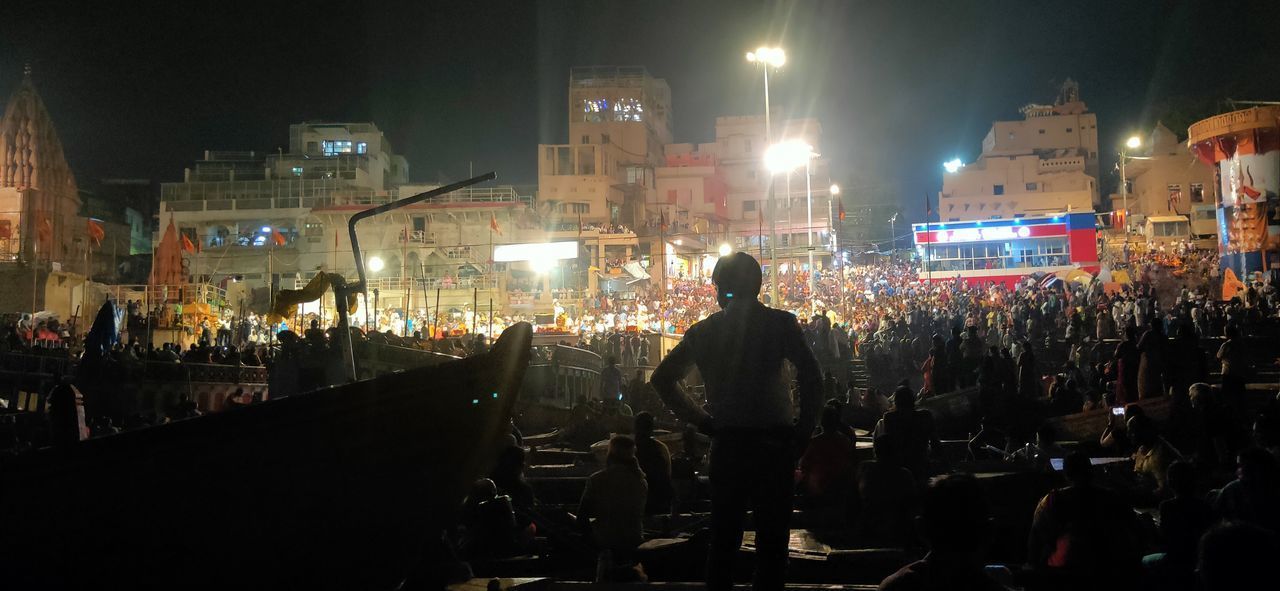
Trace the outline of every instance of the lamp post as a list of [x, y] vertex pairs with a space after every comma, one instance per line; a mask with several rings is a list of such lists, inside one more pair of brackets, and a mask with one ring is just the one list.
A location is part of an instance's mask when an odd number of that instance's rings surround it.
[[[787, 173], [787, 190], [788, 208], [790, 211], [790, 172], [803, 165], [808, 173], [809, 160], [814, 156], [811, 146], [802, 140], [792, 139], [769, 145], [765, 153], [765, 165], [770, 172], [771, 176], [781, 173]], [[773, 254], [773, 261], [771, 265], [771, 279], [773, 283], [771, 294], [773, 306], [777, 306], [778, 302], [776, 294], [777, 286], [776, 246], [770, 250]], [[810, 267], [812, 271], [812, 255], [810, 251]], [[810, 207], [810, 222], [811, 220], [811, 205]]]
[[1128, 197], [1126, 167], [1129, 149], [1138, 149], [1141, 145], [1141, 139], [1137, 136], [1130, 136], [1121, 149], [1120, 158], [1121, 187], [1124, 212], [1124, 227], [1125, 248], [1127, 254], [1128, 243], [1130, 231], [1130, 226], [1128, 212]]
[[[746, 61], [762, 65], [764, 76], [764, 98], [766, 145], [772, 144], [768, 73], [770, 67], [779, 68], [785, 64], [787, 58], [783, 49], [774, 47], [761, 47], [746, 54]], [[774, 180], [770, 174], [768, 203], [770, 208], [770, 292], [771, 304], [776, 306], [778, 301], [778, 272], [776, 252], [776, 198], [774, 190]]]
[[896, 211], [889, 219], [891, 226], [891, 237], [892, 239], [890, 256], [891, 254], [891, 257], [896, 250], [896, 220], [899, 214]]
[[835, 267], [839, 288], [843, 315], [847, 320], [847, 310], [845, 306], [846, 297], [845, 292], [845, 280], [843, 272], [843, 264], [839, 241], [839, 228], [843, 220], [838, 220], [834, 203], [841, 193], [841, 189], [837, 183], [829, 186], [829, 223], [831, 227], [831, 233], [833, 244], [832, 253], [835, 258], [834, 269]]

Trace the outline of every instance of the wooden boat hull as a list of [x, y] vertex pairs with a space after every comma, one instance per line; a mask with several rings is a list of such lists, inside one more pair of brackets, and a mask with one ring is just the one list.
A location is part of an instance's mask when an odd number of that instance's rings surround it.
[[11, 588], [270, 588], [373, 589], [394, 587], [420, 558], [424, 540], [452, 519], [471, 482], [486, 471], [501, 445], [529, 356], [531, 328], [525, 323], [507, 329], [489, 354], [442, 365], [406, 371], [240, 409], [80, 443], [68, 450], [45, 449], [0, 469], [0, 568]]

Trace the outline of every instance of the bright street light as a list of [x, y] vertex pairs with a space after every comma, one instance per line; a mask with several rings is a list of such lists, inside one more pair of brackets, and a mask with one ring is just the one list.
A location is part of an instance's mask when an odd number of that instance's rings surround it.
[[[764, 94], [765, 145], [769, 145], [773, 142], [771, 122], [771, 110], [769, 96], [769, 74], [770, 66], [777, 69], [786, 63], [785, 51], [778, 47], [771, 48], [762, 46], [755, 51], [746, 53], [747, 60], [752, 63], [762, 65]], [[768, 186], [768, 206], [770, 213], [769, 244], [770, 290], [770, 301], [772, 305], [779, 305], [778, 266], [776, 247], [776, 222], [777, 212], [774, 179], [770, 174]]]
[[786, 64], [786, 59], [785, 51], [780, 48], [761, 47], [753, 52], [748, 52], [745, 57], [749, 62], [766, 64], [775, 68], [779, 68]]
[[801, 140], [786, 140], [769, 146], [765, 151], [764, 158], [766, 168], [773, 174], [788, 172], [805, 165], [813, 155], [812, 146]]
[[385, 262], [380, 257], [376, 256], [371, 256], [368, 262], [369, 270], [375, 273], [380, 272], [385, 266]]
[[947, 173], [955, 174], [958, 170], [964, 166], [963, 162], [958, 158], [954, 158], [946, 162], [944, 162], [943, 166]]
[[731, 255], [732, 249], [730, 245], [726, 243], [722, 243], [719, 247], [718, 251], [720, 256], [725, 257]]
[[1135, 135], [1128, 138], [1125, 144], [1125, 148], [1121, 148], [1119, 162], [1121, 181], [1121, 191], [1124, 209], [1125, 237], [1126, 243], [1125, 247], [1126, 259], [1127, 260], [1129, 234], [1131, 230], [1129, 223], [1128, 208], [1128, 182], [1126, 170], [1126, 164], [1129, 157], [1127, 151], [1129, 149], [1138, 149], [1141, 145], [1141, 139]]
[[841, 189], [838, 184], [832, 184], [829, 189], [830, 195], [835, 196], [839, 196], [841, 193]]

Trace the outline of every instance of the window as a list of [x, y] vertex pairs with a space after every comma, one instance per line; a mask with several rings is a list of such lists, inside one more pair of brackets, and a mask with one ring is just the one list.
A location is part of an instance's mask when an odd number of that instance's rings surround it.
[[367, 150], [368, 146], [367, 142], [358, 142], [356, 145], [356, 154], [367, 154]]
[[571, 203], [571, 213], [578, 214], [590, 214], [590, 204], [584, 203]]
[[566, 146], [556, 148], [557, 152], [556, 157], [556, 175], [571, 175], [574, 173], [573, 168], [573, 157], [571, 149]]
[[301, 177], [303, 173], [303, 167], [299, 166], [294, 166], [296, 167], [292, 167], [292, 174], [297, 177]]
[[609, 109], [609, 105], [607, 99], [599, 98], [601, 99], [584, 99], [582, 103], [582, 110], [584, 114], [583, 120], [586, 122], [597, 123], [605, 121], [605, 115]]
[[1046, 130], [1044, 129], [1039, 129], [1038, 132], [1040, 135], [1044, 135], [1046, 132]]
[[579, 169], [578, 174], [583, 175], [596, 175], [596, 169], [595, 148], [591, 146], [583, 146], [578, 148], [578, 165]]
[[1194, 203], [1204, 203], [1204, 187], [1202, 183], [1190, 183], [1190, 201]]
[[993, 186], [993, 195], [1000, 195], [1004, 194], [1004, 184], [997, 184]]
[[620, 98], [614, 105], [613, 111], [615, 121], [631, 122], [639, 122], [643, 120], [643, 107], [639, 99], [631, 98]]
[[1134, 187], [1132, 179], [1127, 179], [1124, 184], [1125, 188], [1125, 192], [1131, 194], [1134, 192]]
[[1027, 191], [1034, 191], [1038, 190], [1038, 183], [1034, 182], [1030, 182], [1025, 185]]
[[325, 156], [334, 156], [340, 154], [348, 154], [353, 152], [353, 142], [350, 140], [322, 140], [322, 151]]
[[752, 212], [756, 211], [756, 205], [757, 207], [756, 201], [752, 200], [748, 200], [743, 202], [743, 212]]
[[1073, 128], [1068, 127], [1067, 129], [1066, 127], [1066, 133], [1072, 133], [1073, 129]]
[[584, 144], [590, 144], [590, 136], [588, 135], [582, 135], [581, 138], [581, 143]]
[[748, 154], [752, 153], [753, 148], [752, 147], [752, 143], [750, 139], [746, 139], [744, 142], [744, 151]]
[[601, 134], [601, 144], [607, 144], [611, 143], [611, 139], [609, 134]]

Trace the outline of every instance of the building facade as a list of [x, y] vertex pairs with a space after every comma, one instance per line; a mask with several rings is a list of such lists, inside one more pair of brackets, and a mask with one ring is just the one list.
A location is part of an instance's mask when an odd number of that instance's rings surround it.
[[[406, 160], [394, 151], [382, 133], [373, 123], [305, 123], [290, 126], [289, 152], [208, 152], [185, 171], [183, 182], [164, 183], [161, 188], [160, 224], [174, 223], [184, 239], [183, 265], [191, 281], [224, 287], [231, 305], [264, 312], [274, 291], [299, 287], [320, 271], [342, 274], [352, 281], [356, 275], [348, 224], [353, 214], [365, 209], [436, 188], [432, 185], [410, 184]], [[523, 239], [522, 233], [540, 230], [530, 196], [518, 194], [513, 187], [467, 188], [364, 221], [358, 228], [371, 293], [376, 289], [381, 309], [413, 310], [431, 307], [424, 294], [440, 292], [443, 304], [460, 308], [491, 299], [505, 305], [503, 286], [508, 270], [492, 264], [494, 247]]]
[[[829, 163], [821, 157], [822, 131], [820, 123], [812, 118], [775, 121], [772, 135], [776, 141], [800, 140], [812, 147], [813, 154], [807, 167], [799, 167], [791, 172], [772, 175], [765, 165], [765, 152], [768, 146], [765, 117], [759, 115], [716, 117], [715, 142], [699, 144], [675, 144], [667, 146], [668, 166], [658, 170], [658, 194], [669, 204], [674, 203], [672, 218], [690, 228], [706, 255], [716, 254], [720, 244], [751, 253], [769, 265], [770, 235], [776, 236], [778, 262], [806, 266], [810, 244], [814, 247], [815, 265], [830, 260], [832, 229], [831, 221], [838, 211], [838, 200], [831, 199]], [[771, 180], [773, 184], [774, 212], [769, 209]]]
[[[1199, 163], [1186, 145], [1178, 141], [1177, 134], [1158, 122], [1139, 153], [1129, 153], [1125, 169], [1128, 186], [1127, 202], [1129, 223], [1139, 228], [1147, 218], [1159, 216], [1186, 216], [1190, 222], [1207, 212], [1210, 218], [1214, 217], [1213, 204], [1214, 170]], [[1110, 195], [1110, 206], [1113, 211], [1125, 211], [1125, 195], [1117, 193]]]
[[975, 161], [943, 175], [943, 187], [938, 200], [938, 219], [943, 222], [985, 219], [1002, 219], [1065, 211], [1094, 211], [1098, 198], [1098, 147], [1096, 117], [1079, 98], [1077, 85], [1068, 81], [1054, 105], [1029, 104], [1022, 109], [1023, 120], [995, 122], [983, 141], [981, 156]]

